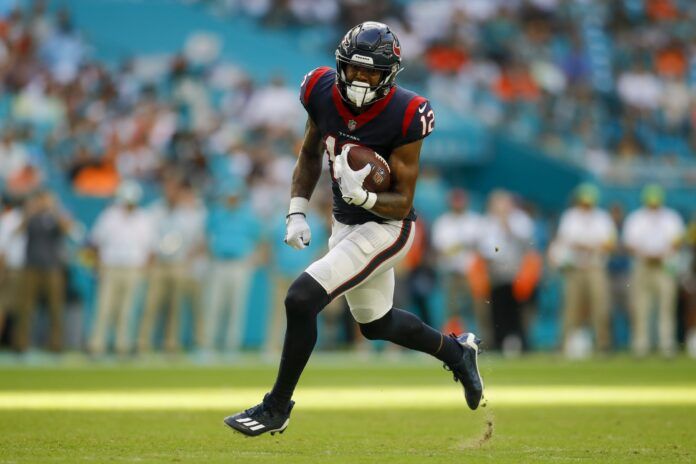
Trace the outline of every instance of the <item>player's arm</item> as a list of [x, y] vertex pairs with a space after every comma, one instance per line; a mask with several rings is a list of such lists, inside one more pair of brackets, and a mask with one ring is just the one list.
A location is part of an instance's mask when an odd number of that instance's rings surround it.
[[310, 117], [308, 116], [305, 129], [304, 140], [293, 172], [291, 188], [291, 198], [297, 197], [309, 200], [320, 177], [322, 166], [323, 142], [319, 129]]
[[380, 216], [390, 219], [400, 220], [405, 218], [409, 213], [412, 207], [419, 169], [419, 159], [423, 138], [397, 148], [390, 154], [389, 163], [391, 173], [392, 187], [391, 191], [376, 194], [376, 201], [371, 211]]
[[296, 249], [302, 249], [309, 245], [311, 238], [311, 232], [306, 217], [309, 206], [309, 200], [321, 175], [323, 146], [323, 141], [319, 129], [309, 116], [306, 124], [304, 140], [293, 173], [291, 187], [291, 197], [289, 209], [286, 218], [286, 230], [285, 243]]

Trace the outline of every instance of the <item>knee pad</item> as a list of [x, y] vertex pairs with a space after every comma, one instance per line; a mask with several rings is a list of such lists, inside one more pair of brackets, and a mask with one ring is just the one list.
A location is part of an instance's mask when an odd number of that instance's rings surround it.
[[302, 273], [292, 284], [288, 290], [285, 300], [286, 313], [289, 318], [304, 315], [316, 315], [328, 304], [329, 298], [327, 293], [322, 286], [307, 273]]

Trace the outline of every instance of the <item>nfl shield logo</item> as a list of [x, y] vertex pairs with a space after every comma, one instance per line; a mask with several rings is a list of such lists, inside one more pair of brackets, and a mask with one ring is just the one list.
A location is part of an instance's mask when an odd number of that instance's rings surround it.
[[355, 130], [357, 126], [357, 122], [356, 121], [351, 119], [351, 120], [348, 121], [348, 128], [350, 131], [354, 131]]

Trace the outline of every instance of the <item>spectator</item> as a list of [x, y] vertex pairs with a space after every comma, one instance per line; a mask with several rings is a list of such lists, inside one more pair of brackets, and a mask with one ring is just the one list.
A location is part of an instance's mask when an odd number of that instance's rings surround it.
[[289, 5], [290, 10], [298, 21], [308, 25], [315, 24], [330, 23], [336, 19], [338, 12], [338, 2], [334, 0], [290, 0]]
[[560, 220], [556, 241], [551, 250], [551, 260], [563, 270], [565, 278], [565, 290], [563, 336], [565, 349], [568, 355], [573, 355], [574, 341], [583, 336], [577, 331], [581, 328], [584, 311], [588, 308], [595, 334], [596, 347], [604, 353], [611, 347], [609, 286], [607, 270], [607, 260], [616, 243], [616, 229], [611, 217], [607, 212], [596, 206], [600, 196], [598, 188], [591, 184], [581, 184], [575, 191], [575, 205], [563, 213]]
[[686, 343], [688, 355], [692, 358], [696, 358], [696, 214], [694, 214], [687, 229], [685, 241], [689, 255], [688, 266], [686, 270], [686, 278], [684, 284], [687, 295], [687, 307], [685, 324], [686, 328]]
[[59, 207], [56, 199], [50, 191], [41, 191], [28, 200], [23, 222], [21, 226], [26, 235], [26, 254], [23, 299], [15, 333], [15, 348], [20, 352], [28, 350], [31, 340], [32, 318], [39, 298], [45, 297], [48, 304], [50, 322], [48, 346], [51, 351], [58, 352], [62, 350], [63, 329], [62, 324], [65, 295], [64, 255], [63, 251], [64, 239], [71, 227], [71, 221]]
[[18, 205], [12, 205], [12, 199], [3, 203], [4, 210], [0, 214], [0, 336], [3, 331], [6, 318], [9, 314], [17, 313], [20, 307], [20, 295], [24, 294], [23, 283], [23, 269], [25, 264], [26, 248], [26, 234], [21, 229], [23, 218], [22, 208]]
[[192, 282], [191, 268], [204, 243], [205, 208], [191, 192], [191, 187], [177, 178], [171, 177], [164, 182], [164, 197], [149, 208], [149, 212], [155, 231], [152, 262], [148, 269], [148, 285], [143, 316], [140, 327], [138, 346], [139, 352], [147, 352], [151, 350], [154, 325], [161, 308], [166, 302], [165, 315], [164, 349], [173, 354], [180, 349], [180, 322], [184, 298], [191, 300], [195, 322], [196, 332], [195, 342], [200, 346], [204, 342], [203, 338], [202, 317], [196, 285]]
[[659, 80], [655, 74], [649, 71], [642, 61], [637, 61], [631, 69], [621, 74], [618, 79], [617, 84], [617, 91], [622, 100], [627, 104], [639, 109], [651, 110], [656, 108], [661, 98], [662, 87]]
[[676, 252], [684, 236], [685, 228], [682, 218], [675, 211], [664, 206], [664, 190], [655, 184], [644, 187], [642, 195], [644, 207], [632, 213], [627, 217], [623, 231], [623, 240], [634, 258], [632, 281], [632, 346], [634, 354], [638, 356], [644, 356], [650, 351], [650, 320], [653, 304], [657, 301], [658, 311], [659, 350], [665, 356], [674, 356], [676, 345], [676, 297], [677, 287], [676, 264]]
[[224, 329], [224, 346], [226, 350], [234, 352], [242, 346], [246, 321], [247, 299], [259, 246], [262, 240], [261, 225], [254, 211], [246, 198], [243, 184], [230, 184], [222, 186], [219, 201], [211, 207], [207, 222], [208, 250], [212, 258], [210, 278], [208, 280], [209, 287], [206, 293], [207, 302], [205, 312], [207, 320], [206, 349], [215, 346], [220, 334], [219, 330], [227, 312], [227, 325]]
[[466, 192], [461, 189], [453, 189], [449, 195], [449, 211], [436, 220], [433, 226], [433, 246], [438, 254], [438, 266], [443, 276], [447, 312], [444, 332], [460, 333], [464, 326], [462, 318], [463, 313], [467, 308], [471, 308], [482, 336], [488, 338], [490, 325], [485, 308], [479, 298], [472, 293], [471, 284], [466, 278], [475, 260], [478, 246], [481, 237], [482, 217], [477, 213], [469, 210], [468, 197]]
[[298, 128], [298, 121], [302, 120], [300, 108], [297, 104], [297, 92], [286, 86], [281, 76], [275, 76], [269, 85], [258, 89], [253, 95], [248, 105], [247, 121], [251, 129], [258, 129], [266, 131], [269, 137], [274, 138], [284, 137], [288, 132]]
[[[612, 251], [608, 260], [608, 270], [610, 282], [610, 298], [613, 310], [627, 315], [629, 310], [628, 306], [630, 283], [630, 256], [628, 251], [623, 243], [617, 243], [617, 245]], [[625, 211], [620, 203], [615, 203], [609, 206], [609, 213], [612, 218], [616, 230], [622, 230], [625, 219]]]
[[97, 251], [99, 284], [96, 313], [88, 348], [93, 355], [102, 355], [106, 348], [108, 334], [112, 324], [116, 325], [115, 351], [122, 355], [129, 354], [132, 348], [130, 333], [136, 293], [142, 281], [144, 269], [149, 259], [155, 234], [154, 228], [146, 210], [137, 206], [142, 196], [142, 191], [139, 185], [131, 181], [125, 181], [119, 186], [115, 203], [100, 214], [93, 228], [91, 240]]
[[62, 8], [57, 15], [57, 26], [55, 30], [44, 42], [40, 50], [40, 54], [56, 80], [63, 83], [69, 82], [75, 78], [86, 54], [86, 49], [80, 38], [74, 31], [68, 11]]
[[534, 224], [529, 216], [515, 205], [511, 194], [505, 191], [495, 191], [490, 194], [487, 213], [480, 228], [480, 250], [487, 263], [491, 287], [490, 304], [493, 333], [492, 343], [507, 355], [517, 355], [526, 347], [526, 341], [523, 327], [522, 302], [513, 293], [513, 285], [524, 258], [533, 245]]
[[29, 164], [29, 154], [24, 144], [17, 141], [15, 133], [12, 129], [5, 129], [0, 140], [0, 182], [5, 182], [17, 175]]

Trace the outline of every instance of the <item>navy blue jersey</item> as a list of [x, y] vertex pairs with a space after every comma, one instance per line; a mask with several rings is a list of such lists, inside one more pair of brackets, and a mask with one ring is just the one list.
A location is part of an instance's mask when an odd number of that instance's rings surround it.
[[[307, 74], [302, 82], [300, 99], [309, 116], [320, 130], [329, 160], [334, 201], [333, 206], [334, 217], [340, 222], [349, 225], [360, 224], [372, 221], [384, 222], [384, 219], [360, 207], [347, 204], [342, 198], [339, 185], [333, 174], [333, 161], [347, 142], [366, 146], [378, 153], [388, 162], [392, 151], [398, 147], [424, 138], [431, 133], [434, 127], [434, 114], [427, 99], [400, 87], [393, 87], [388, 95], [369, 106], [366, 111], [358, 115], [353, 114], [349, 107], [343, 100], [335, 83], [335, 70], [328, 67], [320, 67]], [[406, 219], [415, 220], [415, 213], [412, 209]]]

